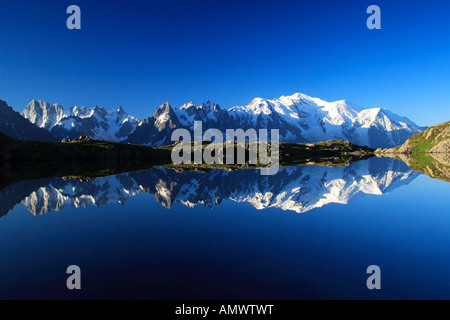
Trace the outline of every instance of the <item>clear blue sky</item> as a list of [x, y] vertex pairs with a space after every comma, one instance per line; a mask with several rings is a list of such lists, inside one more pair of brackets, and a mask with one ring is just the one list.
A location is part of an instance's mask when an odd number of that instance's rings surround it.
[[[247, 104], [254, 97], [274, 98], [299, 92], [331, 101], [345, 99], [363, 107], [385, 107], [422, 125], [433, 125], [450, 119], [450, 1], [381, 1], [377, 0], [337, 1], [229, 0], [149, 1], [92, 1], [76, 0], [41, 1], [1, 0], [0, 5], [0, 98], [20, 112], [31, 99], [38, 99], [67, 106], [80, 105], [114, 108], [122, 105], [128, 113], [142, 119], [153, 114], [156, 107], [167, 100], [175, 108], [191, 100], [198, 105], [209, 98], [224, 107]], [[66, 25], [66, 9], [71, 3], [81, 7], [81, 30], [67, 30]], [[381, 30], [368, 30], [366, 9], [371, 3], [381, 7]]]

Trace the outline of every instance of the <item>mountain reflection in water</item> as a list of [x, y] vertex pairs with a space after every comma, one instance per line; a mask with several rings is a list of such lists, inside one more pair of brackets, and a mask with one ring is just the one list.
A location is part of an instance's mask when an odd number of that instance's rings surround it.
[[125, 204], [127, 199], [143, 192], [152, 194], [163, 207], [169, 209], [176, 203], [189, 207], [203, 205], [212, 209], [223, 201], [228, 199], [241, 203], [248, 203], [257, 209], [274, 208], [302, 213], [333, 203], [347, 204], [351, 201], [368, 194], [379, 195], [387, 193], [414, 180], [420, 173], [410, 169], [403, 161], [387, 158], [373, 158], [366, 160], [362, 160], [345, 167], [305, 166], [282, 167], [277, 174], [272, 176], [260, 176], [260, 170], [212, 170], [207, 173], [199, 171], [176, 172], [175, 170], [164, 168], [153, 168], [148, 170], [95, 178], [85, 182], [75, 179], [54, 178], [24, 181], [8, 186], [0, 191], [0, 215], [4, 215], [18, 203], [22, 202], [32, 214], [41, 214], [53, 211], [58, 211], [65, 207], [106, 206], [110, 204]]

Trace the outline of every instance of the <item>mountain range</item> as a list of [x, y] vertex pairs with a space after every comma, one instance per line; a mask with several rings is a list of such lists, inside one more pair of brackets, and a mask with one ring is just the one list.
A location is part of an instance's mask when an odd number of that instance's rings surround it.
[[[329, 102], [299, 93], [270, 100], [256, 97], [249, 104], [225, 109], [210, 100], [198, 106], [191, 102], [174, 109], [166, 102], [156, 109], [153, 116], [140, 120], [127, 114], [122, 107], [112, 110], [100, 107], [91, 108], [83, 107], [74, 107], [67, 109], [60, 105], [34, 100], [22, 111], [22, 116], [37, 127], [50, 133], [56, 141], [65, 138], [73, 139], [85, 134], [93, 139], [157, 146], [171, 144], [171, 132], [177, 128], [184, 128], [192, 131], [194, 121], [202, 121], [204, 130], [214, 127], [224, 133], [226, 129], [279, 129], [280, 142], [316, 142], [330, 140], [346, 140], [358, 145], [364, 145], [374, 148], [388, 148], [402, 144], [411, 136], [426, 129], [417, 125], [407, 118], [399, 116], [386, 109], [376, 108], [364, 109], [344, 100]], [[43, 139], [40, 135], [34, 138]]]
[[127, 114], [122, 107], [116, 110], [111, 110], [100, 107], [88, 108], [83, 106], [66, 109], [62, 106], [58, 104], [50, 104], [46, 102], [33, 100], [27, 106], [22, 113], [23, 117], [40, 128], [48, 130], [53, 136], [59, 140], [63, 138], [73, 139], [85, 135], [94, 139], [118, 142], [126, 140], [141, 122], [137, 119]]

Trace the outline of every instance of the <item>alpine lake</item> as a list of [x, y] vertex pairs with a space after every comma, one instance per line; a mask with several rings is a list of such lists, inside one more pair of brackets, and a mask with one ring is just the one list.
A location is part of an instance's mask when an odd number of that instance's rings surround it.
[[[0, 299], [282, 299], [287, 300], [310, 299], [450, 299], [450, 184], [414, 170], [398, 159], [372, 157], [341, 166], [311, 165], [283, 166], [275, 175], [263, 176], [258, 169], [189, 171], [158, 167], [112, 175], [84, 178], [70, 176], [20, 180], [2, 187], [0, 196]], [[69, 290], [66, 284], [68, 278], [67, 267], [77, 265], [81, 272], [81, 290]], [[368, 266], [377, 265], [380, 271], [380, 289], [368, 289]]]

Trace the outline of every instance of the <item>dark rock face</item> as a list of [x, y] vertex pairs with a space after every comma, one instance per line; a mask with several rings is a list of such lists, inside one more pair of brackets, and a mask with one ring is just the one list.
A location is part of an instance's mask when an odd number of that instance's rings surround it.
[[25, 140], [47, 141], [51, 141], [56, 140], [52, 134], [46, 130], [38, 127], [33, 124], [11, 108], [5, 101], [0, 100], [0, 131], [6, 135], [15, 138]]
[[141, 125], [137, 127], [135, 131], [129, 136], [126, 142], [138, 144], [143, 144], [151, 146], [157, 146], [166, 145], [171, 143], [171, 134], [174, 129], [181, 127], [181, 124], [176, 114], [168, 102], [164, 102], [155, 112], [153, 116], [142, 121]]

